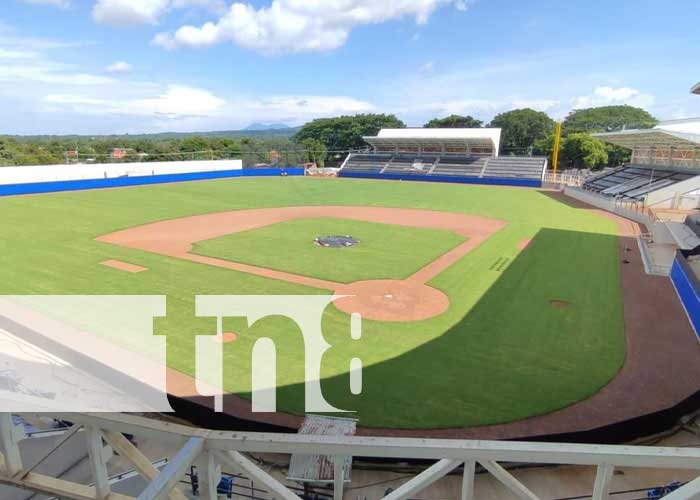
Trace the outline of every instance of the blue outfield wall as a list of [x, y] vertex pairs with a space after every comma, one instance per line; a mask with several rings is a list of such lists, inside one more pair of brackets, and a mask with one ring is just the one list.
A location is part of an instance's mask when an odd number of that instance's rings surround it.
[[700, 284], [692, 271], [689, 267], [685, 258], [682, 253], [678, 251], [673, 263], [670, 274], [670, 278], [675, 288], [699, 341], [700, 339]]
[[154, 175], [148, 176], [121, 177], [41, 182], [0, 185], [0, 196], [7, 196], [96, 189], [124, 187], [193, 181], [245, 177], [270, 177], [285, 174], [289, 176], [304, 176], [304, 169], [300, 167], [292, 167], [287, 169], [273, 168], [226, 170]]
[[540, 180], [509, 178], [495, 178], [462, 177], [439, 175], [414, 175], [392, 174], [391, 173], [383, 174], [351, 172], [344, 172], [341, 170], [340, 177], [351, 178], [397, 180], [431, 182], [438, 182], [468, 184], [496, 185], [507, 186], [533, 187], [538, 188], [542, 187], [542, 181]]

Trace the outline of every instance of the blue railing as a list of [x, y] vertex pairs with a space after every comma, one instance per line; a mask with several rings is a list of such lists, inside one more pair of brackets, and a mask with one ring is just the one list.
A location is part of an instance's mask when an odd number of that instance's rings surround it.
[[700, 283], [689, 266], [684, 255], [679, 251], [677, 251], [671, 270], [670, 277], [698, 339], [700, 340]]
[[59, 181], [24, 183], [0, 185], [0, 196], [7, 196], [83, 190], [135, 186], [204, 180], [243, 177], [267, 177], [284, 175], [293, 176], [302, 176], [305, 170], [301, 167], [292, 167], [290, 168], [272, 168], [227, 170], [166, 174], [159, 174], [147, 176], [128, 176], [109, 178], [87, 179]]
[[389, 180], [398, 180], [430, 182], [439, 182], [469, 184], [496, 185], [509, 186], [532, 187], [539, 188], [543, 186], [541, 180], [512, 178], [490, 177], [483, 178], [479, 177], [466, 177], [439, 175], [423, 175], [415, 174], [411, 175], [387, 173], [382, 173], [345, 172], [341, 170], [339, 176], [347, 178], [380, 179]]

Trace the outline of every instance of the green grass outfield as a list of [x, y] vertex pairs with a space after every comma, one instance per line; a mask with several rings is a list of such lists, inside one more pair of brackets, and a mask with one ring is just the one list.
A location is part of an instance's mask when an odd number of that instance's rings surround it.
[[[508, 225], [429, 283], [450, 295], [451, 306], [445, 314], [425, 321], [399, 324], [365, 321], [361, 342], [350, 339], [349, 317], [330, 306], [324, 317], [324, 336], [333, 347], [326, 353], [322, 369], [324, 394], [333, 405], [356, 411], [361, 425], [415, 428], [466, 426], [505, 422], [546, 413], [588, 397], [605, 385], [622, 367], [625, 351], [616, 228], [612, 221], [562, 203], [537, 190], [478, 186], [342, 179], [252, 178], [7, 198], [0, 198], [0, 294], [167, 294], [168, 317], [157, 322], [158, 333], [168, 334], [169, 365], [193, 375], [193, 334], [215, 329], [213, 321], [193, 318], [195, 294], [321, 294], [325, 291], [97, 242], [93, 238], [116, 230], [168, 218], [244, 208], [315, 205], [358, 205], [418, 208], [466, 213], [506, 220]], [[264, 335], [276, 341], [278, 356], [278, 409], [303, 414], [303, 345], [301, 335], [291, 321], [277, 317], [263, 320], [247, 330], [239, 319], [226, 320], [223, 327], [240, 333], [239, 341], [225, 346], [227, 390], [245, 395], [249, 392], [251, 352], [255, 339]], [[359, 397], [350, 394], [347, 368], [352, 357], [360, 357], [364, 364], [364, 391]], [[111, 257], [150, 268], [146, 273], [130, 274], [98, 265]], [[319, 250], [310, 244], [307, 255], [300, 251], [284, 256], [302, 262]], [[572, 305], [564, 310], [550, 306], [551, 299], [567, 300]], [[524, 252], [517, 249], [519, 242], [535, 238]], [[319, 269], [334, 262], [317, 261]]]
[[[376, 279], [405, 279], [451, 249], [462, 243], [465, 239], [450, 231], [408, 227], [334, 218], [329, 217], [293, 220], [196, 243], [193, 249], [194, 253], [342, 283]], [[351, 235], [360, 241], [358, 245], [347, 248], [324, 248], [313, 243], [316, 237], [328, 235]]]

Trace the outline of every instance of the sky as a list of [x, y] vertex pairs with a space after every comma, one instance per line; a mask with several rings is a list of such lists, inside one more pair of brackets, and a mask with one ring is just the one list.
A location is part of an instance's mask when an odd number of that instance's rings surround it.
[[700, 116], [700, 96], [689, 95], [689, 88], [700, 79], [698, 60], [700, 4], [697, 0], [367, 0], [249, 0], [249, 4], [231, 0], [0, 0], [0, 134], [109, 134], [184, 131], [238, 130], [253, 122], [299, 125], [315, 118], [367, 112], [394, 113], [410, 126], [421, 126], [431, 118], [466, 113], [488, 122], [495, 114], [512, 108], [532, 107], [560, 120], [573, 109], [613, 104], [628, 104], [643, 107], [662, 120]]

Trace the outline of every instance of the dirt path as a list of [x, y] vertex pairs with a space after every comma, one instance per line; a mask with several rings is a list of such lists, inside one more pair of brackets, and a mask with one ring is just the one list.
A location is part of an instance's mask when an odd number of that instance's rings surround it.
[[[425, 210], [370, 207], [326, 206], [311, 206], [244, 210], [200, 215], [162, 221], [126, 229], [98, 237], [98, 241], [146, 251], [199, 263], [248, 273], [260, 276], [332, 291], [337, 294], [349, 296], [335, 301], [336, 308], [348, 313], [359, 312], [364, 318], [382, 321], [414, 321], [426, 319], [443, 313], [449, 306], [449, 298], [441, 292], [425, 284], [478, 246], [507, 224], [503, 221], [463, 214]], [[295, 219], [329, 217], [414, 227], [447, 230], [469, 239], [433, 261], [405, 280], [379, 280], [345, 284], [192, 253], [193, 245], [198, 242]]]

